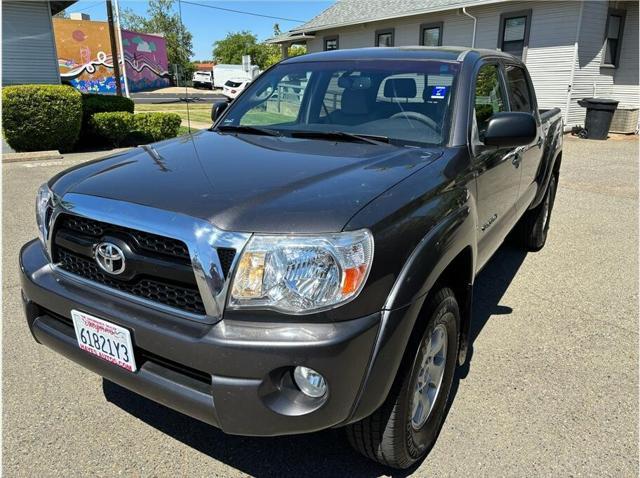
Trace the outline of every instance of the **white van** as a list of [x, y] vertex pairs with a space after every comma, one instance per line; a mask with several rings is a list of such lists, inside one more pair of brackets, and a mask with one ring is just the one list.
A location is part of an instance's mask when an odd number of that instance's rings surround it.
[[210, 89], [214, 88], [213, 87], [213, 75], [211, 71], [197, 71], [193, 73], [192, 79], [192, 83], [194, 88], [202, 87]]
[[214, 69], [213, 74], [214, 79], [213, 80], [215, 88], [222, 88], [228, 80], [236, 80], [240, 79], [247, 80], [254, 80], [260, 73], [260, 68], [256, 65], [252, 65], [249, 67], [249, 71], [245, 71], [242, 65], [222, 64], [217, 64]]

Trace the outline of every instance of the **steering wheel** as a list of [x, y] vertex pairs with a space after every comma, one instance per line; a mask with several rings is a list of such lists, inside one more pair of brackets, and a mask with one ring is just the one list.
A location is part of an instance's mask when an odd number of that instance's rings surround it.
[[436, 131], [439, 131], [439, 126], [434, 120], [427, 116], [421, 113], [412, 111], [402, 111], [392, 115], [389, 119], [405, 118], [415, 120], [423, 123], [430, 127]]

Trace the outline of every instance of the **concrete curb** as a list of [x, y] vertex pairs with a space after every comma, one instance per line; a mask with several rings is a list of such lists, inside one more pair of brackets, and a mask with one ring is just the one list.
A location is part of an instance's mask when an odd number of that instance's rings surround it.
[[61, 159], [62, 155], [56, 150], [51, 150], [47, 151], [26, 152], [20, 153], [2, 153], [2, 162], [5, 163], [17, 162], [32, 161], [48, 160], [57, 159]]

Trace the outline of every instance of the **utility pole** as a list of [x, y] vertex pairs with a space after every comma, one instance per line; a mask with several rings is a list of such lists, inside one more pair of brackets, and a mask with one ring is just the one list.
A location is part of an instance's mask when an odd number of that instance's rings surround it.
[[116, 86], [116, 93], [118, 96], [122, 96], [122, 89], [120, 73], [120, 68], [118, 59], [118, 55], [117, 44], [115, 33], [112, 5], [111, 0], [106, 0], [107, 13], [108, 19], [108, 23], [111, 47], [113, 68]]

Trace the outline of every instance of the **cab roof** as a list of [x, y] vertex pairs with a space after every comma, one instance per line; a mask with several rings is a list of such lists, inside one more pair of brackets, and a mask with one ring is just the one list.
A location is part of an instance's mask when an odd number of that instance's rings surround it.
[[478, 57], [496, 56], [519, 61], [516, 57], [496, 50], [480, 49], [473, 49], [466, 47], [457, 47], [453, 46], [437, 47], [406, 46], [402, 47], [374, 47], [351, 49], [341, 49], [307, 54], [289, 58], [281, 62], [287, 64], [315, 61], [344, 61], [367, 60], [430, 60], [453, 61], [462, 61], [465, 56], [472, 55]]

